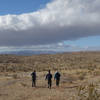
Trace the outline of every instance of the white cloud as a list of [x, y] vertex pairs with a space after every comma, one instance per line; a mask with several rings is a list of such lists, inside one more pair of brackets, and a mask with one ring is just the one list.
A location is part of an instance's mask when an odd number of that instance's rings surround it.
[[100, 0], [53, 0], [53, 1], [47, 4], [45, 8], [35, 12], [18, 15], [10, 15], [0, 16], [0, 46], [25, 46], [49, 44], [61, 42], [65, 40], [73, 40], [78, 39], [84, 37], [96, 35], [100, 35], [100, 10], [99, 12], [100, 6]]

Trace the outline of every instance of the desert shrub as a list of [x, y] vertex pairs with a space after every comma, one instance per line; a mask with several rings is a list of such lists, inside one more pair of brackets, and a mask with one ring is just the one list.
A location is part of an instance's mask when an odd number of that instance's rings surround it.
[[100, 94], [99, 94], [97, 89], [96, 86], [97, 85], [95, 85], [92, 83], [87, 86], [82, 86], [82, 85], [78, 87], [78, 96], [77, 100], [100, 100]]
[[81, 73], [78, 78], [81, 80], [84, 80], [86, 75], [86, 73]]
[[18, 75], [17, 74], [13, 74], [12, 76], [14, 79], [18, 79]]
[[27, 84], [26, 84], [22, 82], [20, 83], [23, 87], [27, 87]]
[[96, 76], [99, 76], [100, 75], [100, 71], [98, 70], [94, 72], [95, 77]]

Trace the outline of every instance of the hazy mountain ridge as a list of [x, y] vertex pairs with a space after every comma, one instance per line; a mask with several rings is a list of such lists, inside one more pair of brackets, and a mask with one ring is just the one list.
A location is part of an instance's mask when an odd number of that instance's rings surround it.
[[20, 51], [13, 51], [1, 52], [0, 54], [9, 54], [22, 55], [29, 55], [29, 56], [33, 55], [46, 54], [50, 54], [63, 53], [63, 52], [50, 51], [35, 51], [27, 50], [24, 50]]

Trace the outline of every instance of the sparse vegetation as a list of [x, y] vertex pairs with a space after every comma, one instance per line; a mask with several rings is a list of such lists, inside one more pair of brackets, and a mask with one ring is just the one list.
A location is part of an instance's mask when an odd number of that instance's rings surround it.
[[100, 95], [98, 89], [97, 91], [97, 86], [95, 84], [91, 83], [91, 84], [84, 86], [80, 85], [82, 86], [79, 86], [78, 91], [78, 100], [100, 100]]
[[[100, 52], [74, 52], [72, 53], [67, 53], [51, 55], [40, 55], [26, 56], [6, 55], [0, 55], [0, 100], [41, 100], [39, 99], [44, 100], [100, 100]], [[47, 72], [48, 69], [51, 69], [53, 75], [56, 70], [59, 70], [61, 73], [61, 79], [60, 86], [58, 89], [55, 85], [55, 81], [53, 79], [53, 85], [51, 90], [50, 91], [47, 87], [47, 84], [45, 80], [45, 76]], [[37, 86], [36, 88], [32, 88], [31, 85], [31, 75], [30, 77], [31, 72], [35, 69], [37, 72]], [[6, 94], [8, 95], [3, 95]]]
[[12, 76], [14, 79], [18, 79], [18, 75], [17, 74], [13, 74]]
[[38, 55], [28, 56], [24, 56], [8, 55], [0, 55], [0, 71], [3, 72], [10, 72], [23, 71], [27, 72], [32, 70], [35, 69], [39, 71], [44, 71], [45, 69], [45, 71], [49, 69], [55, 70], [59, 69], [60, 70], [64, 70], [81, 69], [87, 69], [91, 71], [95, 71], [94, 70], [99, 68], [100, 70], [100, 52], [77, 52], [73, 53], [67, 53], [51, 55]]

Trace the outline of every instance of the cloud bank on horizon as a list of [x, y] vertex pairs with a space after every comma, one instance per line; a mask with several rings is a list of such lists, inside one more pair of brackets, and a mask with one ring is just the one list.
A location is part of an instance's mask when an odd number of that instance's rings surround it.
[[52, 0], [52, 2], [48, 3], [45, 8], [39, 10], [35, 12], [28, 13], [17, 15], [8, 15], [0, 16], [0, 46], [23, 46], [40, 45], [44, 45], [53, 44], [65, 41], [66, 40], [74, 40], [79, 39], [84, 37], [100, 35], [100, 10], [99, 12], [100, 6], [100, 0]]

